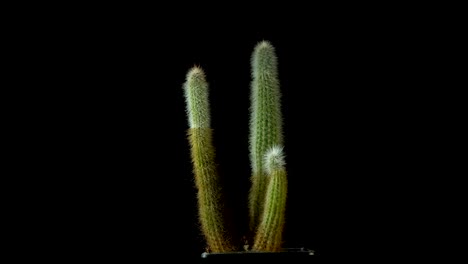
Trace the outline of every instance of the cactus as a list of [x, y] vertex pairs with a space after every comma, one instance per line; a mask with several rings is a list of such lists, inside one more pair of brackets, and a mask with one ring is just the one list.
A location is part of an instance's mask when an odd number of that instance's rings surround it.
[[258, 251], [271, 251], [273, 252], [281, 250], [282, 236], [285, 220], [285, 215], [287, 188], [287, 182], [284, 158], [282, 148], [274, 145], [266, 154], [264, 158], [265, 173], [267, 176], [267, 187], [265, 199], [265, 206], [261, 221], [254, 240], [253, 250]]
[[255, 232], [260, 218], [262, 214], [264, 204], [267, 178], [264, 171], [264, 157], [268, 149], [274, 146], [279, 146], [283, 145], [282, 122], [280, 108], [280, 94], [277, 70], [277, 60], [274, 48], [269, 42], [264, 41], [257, 44], [251, 57], [252, 79], [251, 87], [250, 132], [250, 156], [252, 171], [251, 181], [252, 185], [249, 196], [250, 227], [251, 231]]
[[[247, 239], [254, 251], [277, 251], [281, 249], [285, 216], [287, 188], [287, 181], [283, 150], [283, 140], [280, 98], [281, 97], [277, 69], [277, 60], [274, 47], [268, 41], [262, 41], [256, 45], [251, 57], [252, 77], [251, 89], [250, 128], [249, 142], [251, 166], [252, 170], [251, 177], [252, 186], [249, 192], [249, 204], [250, 232]], [[208, 84], [203, 70], [199, 67], [194, 67], [188, 73], [184, 87], [189, 127], [188, 134], [197, 190], [199, 216], [202, 230], [210, 251], [215, 252], [222, 252], [233, 251], [242, 246], [233, 244], [232, 235], [227, 233], [223, 215], [223, 201], [220, 183], [216, 168], [214, 147], [212, 143], [212, 130], [210, 126], [210, 110], [208, 96]], [[248, 250], [248, 244], [243, 246]]]
[[208, 95], [208, 85], [203, 70], [198, 67], [194, 67], [188, 72], [184, 88], [190, 129], [188, 131], [188, 135], [191, 148], [191, 152], [196, 184], [198, 191], [198, 204], [200, 221], [202, 230], [207, 240], [209, 250], [216, 252], [234, 251], [224, 225], [222, 208], [221, 189], [217, 173], [215, 161], [215, 153], [212, 141], [212, 131], [210, 127], [210, 119]]

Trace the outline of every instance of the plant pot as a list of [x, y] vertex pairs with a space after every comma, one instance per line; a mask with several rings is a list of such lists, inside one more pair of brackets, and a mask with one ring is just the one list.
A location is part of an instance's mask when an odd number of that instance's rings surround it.
[[263, 263], [267, 261], [274, 261], [274, 263], [282, 263], [295, 264], [310, 263], [314, 255], [314, 251], [302, 248], [286, 248], [279, 252], [263, 252], [241, 251], [236, 252], [216, 253], [206, 253], [206, 252], [201, 255], [201, 262], [199, 263], [206, 264], [212, 263], [215, 264], [238, 263], [242, 264], [259, 263]]

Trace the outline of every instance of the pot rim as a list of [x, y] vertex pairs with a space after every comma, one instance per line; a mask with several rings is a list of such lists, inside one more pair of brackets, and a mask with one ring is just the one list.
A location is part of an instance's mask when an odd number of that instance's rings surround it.
[[209, 256], [233, 255], [249, 255], [247, 254], [256, 255], [287, 255], [291, 254], [298, 253], [305, 255], [314, 255], [315, 251], [313, 250], [302, 247], [303, 248], [285, 248], [280, 251], [275, 252], [265, 251], [243, 251], [221, 252], [203, 252], [201, 255], [202, 258], [206, 258]]

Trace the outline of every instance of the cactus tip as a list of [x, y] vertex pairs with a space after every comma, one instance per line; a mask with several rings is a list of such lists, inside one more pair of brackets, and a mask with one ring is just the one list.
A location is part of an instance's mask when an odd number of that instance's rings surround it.
[[187, 80], [192, 79], [205, 79], [205, 74], [203, 70], [200, 66], [196, 65], [189, 70], [187, 76]]
[[275, 51], [275, 47], [270, 43], [272, 42], [265, 40], [261, 40], [263, 41], [258, 42], [254, 50], [254, 54], [261, 54], [268, 53], [274, 56]]
[[266, 153], [264, 157], [265, 161], [264, 161], [266, 166], [265, 167], [266, 172], [269, 174], [275, 169], [280, 169], [278, 168], [284, 167], [285, 163], [284, 158], [283, 147], [279, 146], [272, 146]]
[[264, 40], [261, 41], [257, 43], [257, 48], [259, 48], [272, 47], [272, 43], [271, 45], [270, 41]]

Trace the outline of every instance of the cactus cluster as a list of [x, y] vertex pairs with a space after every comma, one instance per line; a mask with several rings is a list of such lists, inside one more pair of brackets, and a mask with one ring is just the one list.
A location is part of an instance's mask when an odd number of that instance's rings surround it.
[[[277, 60], [274, 47], [267, 41], [262, 41], [256, 45], [251, 58], [252, 80], [251, 84], [250, 131], [249, 143], [251, 167], [251, 188], [249, 194], [249, 210], [250, 228], [249, 247], [254, 251], [266, 251], [271, 252], [280, 251], [282, 246], [286, 204], [287, 186], [287, 177], [283, 149], [283, 140], [280, 92], [280, 86], [278, 77]], [[206, 240], [209, 251], [214, 252], [224, 252], [235, 251], [239, 248], [228, 233], [223, 215], [223, 198], [215, 160], [215, 149], [213, 145], [212, 132], [210, 125], [210, 111], [208, 85], [205, 74], [200, 67], [194, 67], [188, 72], [184, 86], [187, 113], [189, 124], [188, 135], [197, 191], [199, 217], [201, 228]]]

